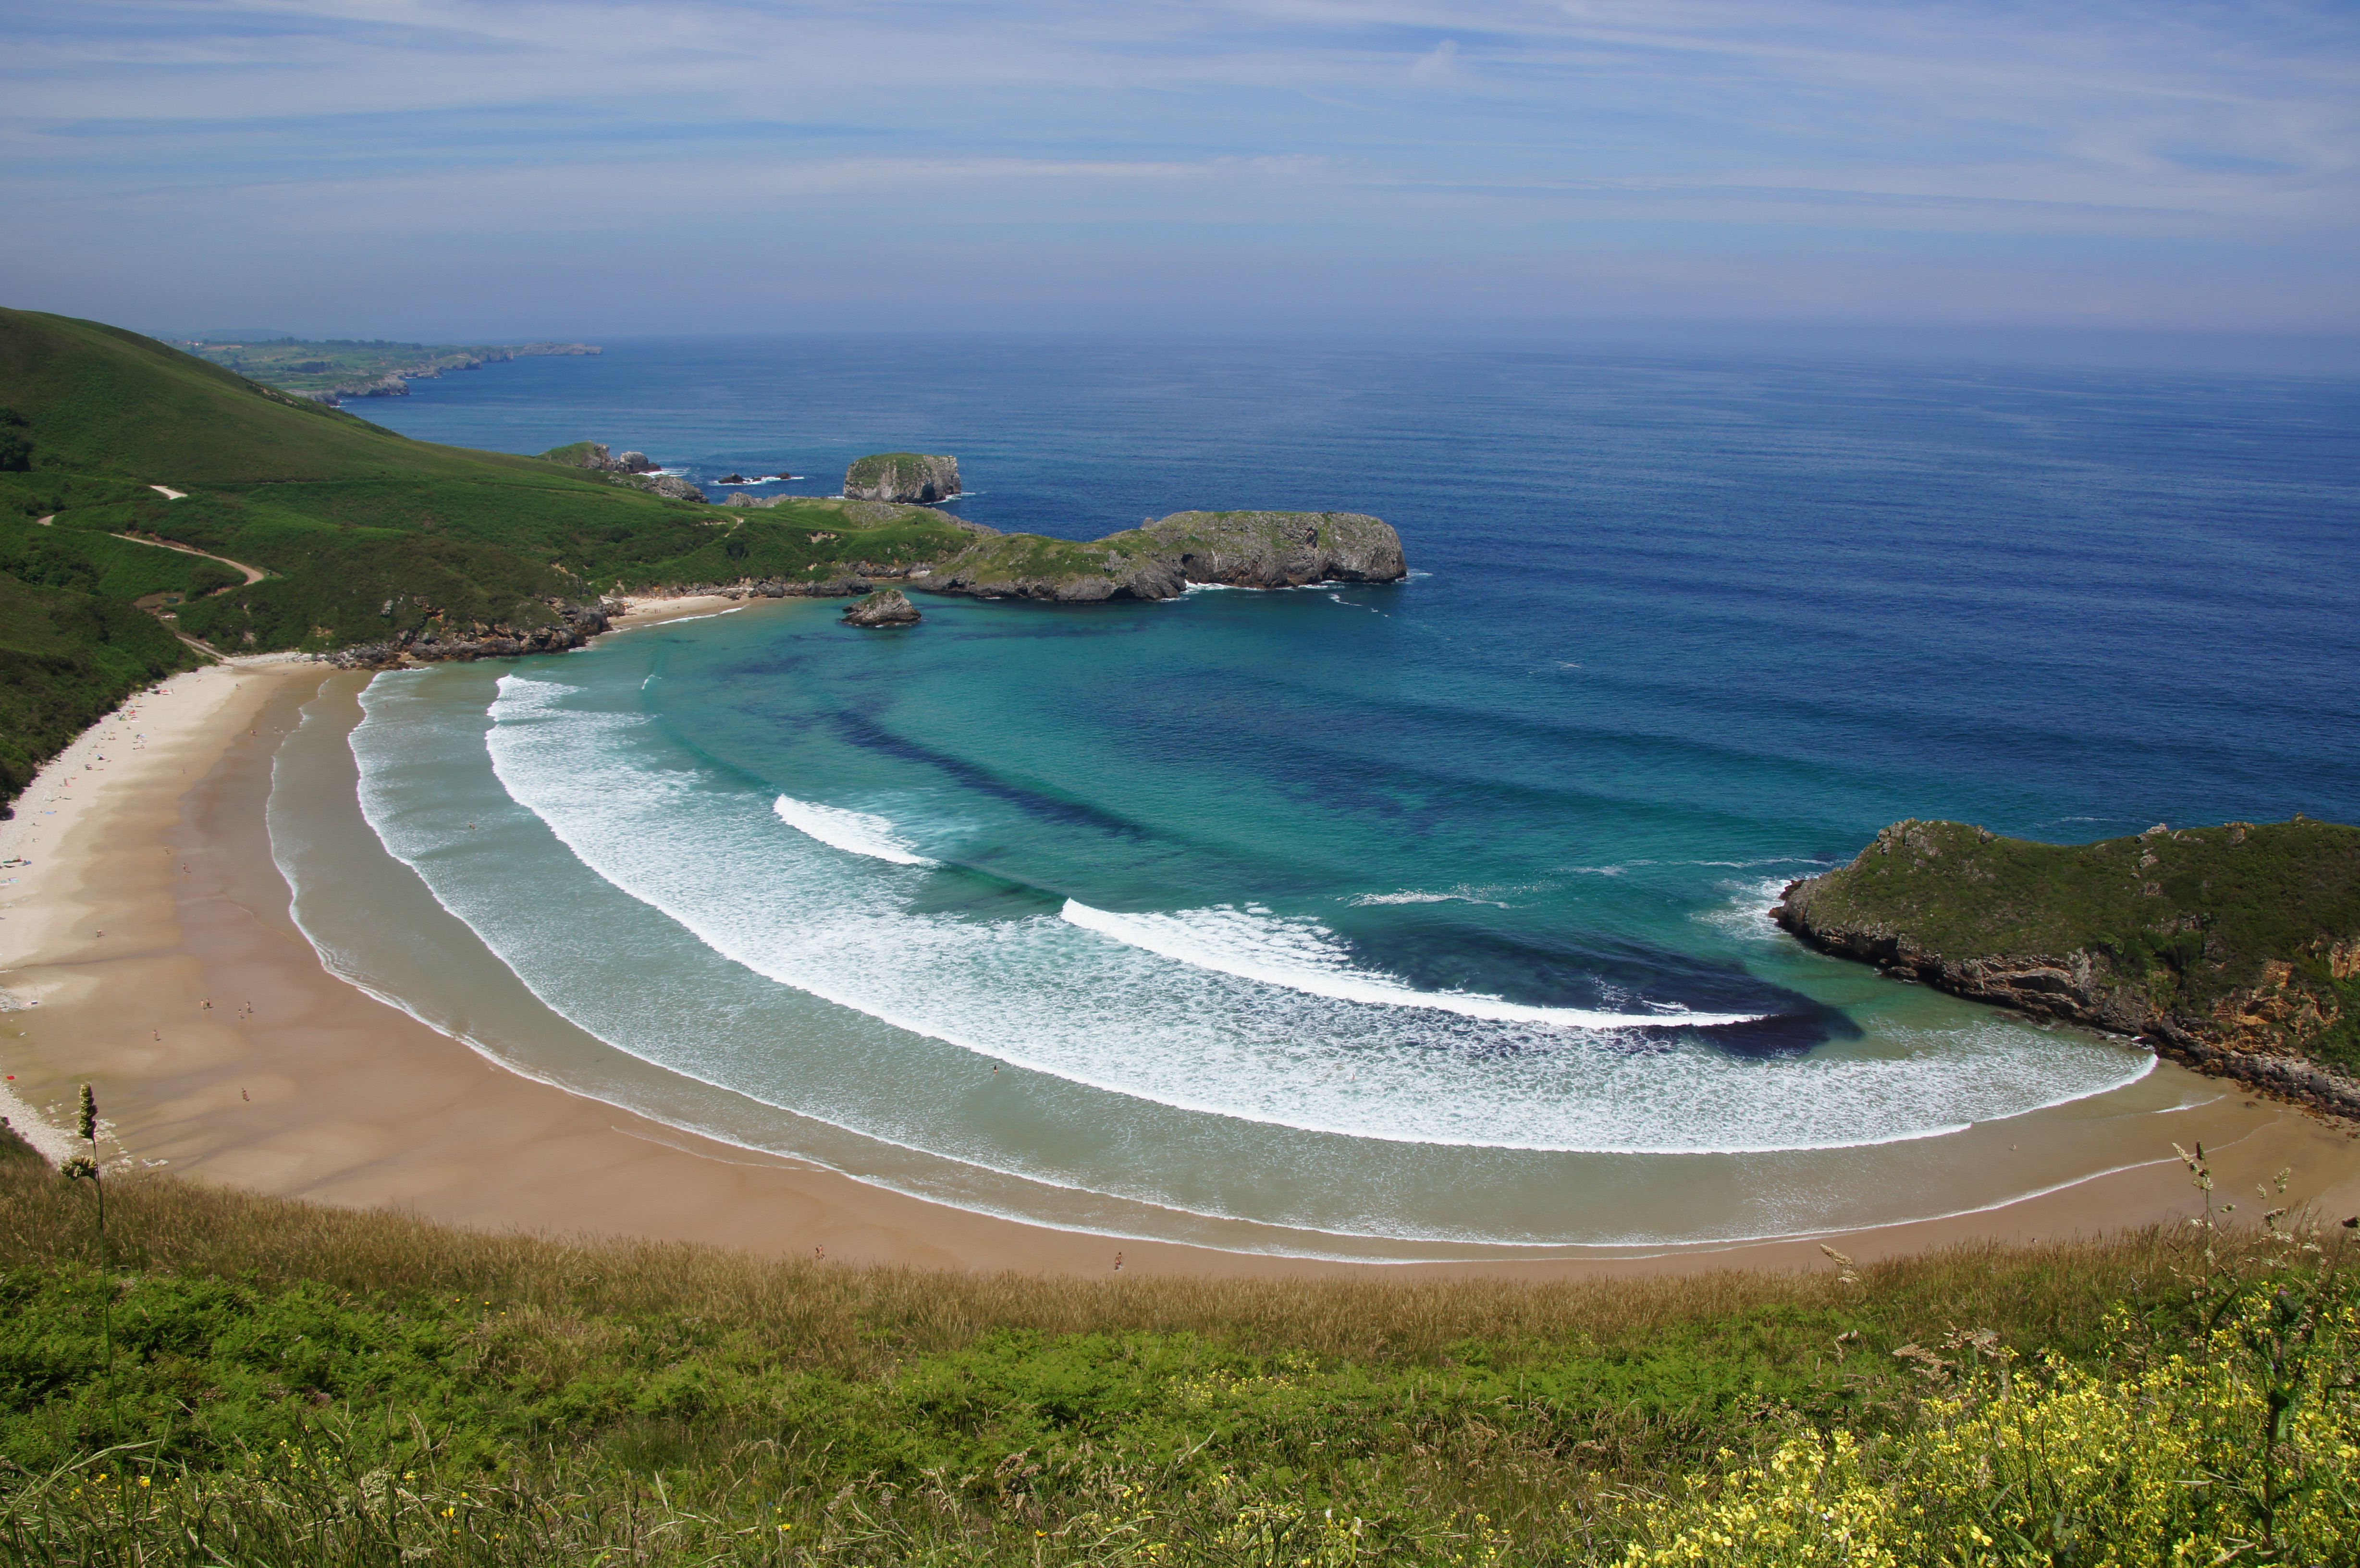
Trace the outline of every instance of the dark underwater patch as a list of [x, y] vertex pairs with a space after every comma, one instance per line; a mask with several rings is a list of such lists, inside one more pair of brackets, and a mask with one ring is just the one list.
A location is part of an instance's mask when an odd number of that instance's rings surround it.
[[1690, 1035], [1732, 1054], [1750, 1056], [1794, 1055], [1830, 1040], [1858, 1039], [1863, 1031], [1842, 1010], [1753, 975], [1732, 962], [1709, 960], [1621, 937], [1557, 938], [1488, 930], [1475, 920], [1440, 912], [1394, 913], [1382, 928], [1349, 929], [1342, 919], [1333, 923], [1361, 964], [1396, 975], [1422, 991], [1460, 990], [1494, 996], [1524, 1005], [1641, 1013], [1648, 1004], [1677, 1004], [1698, 1013], [1746, 1013], [1763, 1015], [1754, 1022], [1694, 1030], [1674, 1018], [1635, 1029], [1634, 1049], [1658, 1049], [1675, 1034]]
[[898, 734], [858, 713], [838, 710], [826, 716], [847, 741], [862, 748], [934, 768], [960, 785], [1010, 803], [1037, 819], [1063, 824], [1086, 826], [1126, 840], [1142, 841], [1153, 836], [1149, 829], [1135, 821], [1082, 801], [1011, 782], [967, 758], [929, 747]]

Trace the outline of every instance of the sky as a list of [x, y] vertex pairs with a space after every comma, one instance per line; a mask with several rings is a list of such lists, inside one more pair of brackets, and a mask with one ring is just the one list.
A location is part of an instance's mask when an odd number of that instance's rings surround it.
[[1533, 334], [1631, 327], [2228, 335], [2300, 342], [2360, 335], [2360, 5], [1757, 0], [1225, 0], [537, 3], [516, 0], [0, 0], [0, 301], [166, 331], [278, 326], [303, 334], [464, 339], [790, 331], [1391, 332]]

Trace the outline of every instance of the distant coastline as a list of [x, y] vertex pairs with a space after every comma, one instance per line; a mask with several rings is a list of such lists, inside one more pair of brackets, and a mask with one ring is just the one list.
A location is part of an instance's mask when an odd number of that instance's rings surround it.
[[439, 345], [375, 340], [306, 340], [292, 338], [232, 341], [200, 337], [175, 341], [189, 353], [263, 384], [333, 406], [347, 398], [409, 396], [410, 382], [528, 357], [600, 355], [602, 347], [578, 343], [541, 342], [509, 345]]

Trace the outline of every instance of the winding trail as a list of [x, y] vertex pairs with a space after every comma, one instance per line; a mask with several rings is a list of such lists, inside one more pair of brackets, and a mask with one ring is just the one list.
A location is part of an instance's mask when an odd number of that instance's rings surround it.
[[[118, 533], [109, 536], [133, 542], [212, 560], [238, 571], [245, 575], [245, 583], [236, 586], [250, 585], [262, 580], [266, 574], [263, 571], [247, 564], [178, 543], [126, 533]], [[214, 592], [230, 592], [228, 587]]]

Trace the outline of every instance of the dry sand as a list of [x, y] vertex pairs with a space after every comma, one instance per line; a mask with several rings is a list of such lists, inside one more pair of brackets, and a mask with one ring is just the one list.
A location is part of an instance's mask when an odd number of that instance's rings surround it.
[[624, 606], [621, 615], [611, 618], [616, 632], [628, 631], [663, 622], [703, 617], [745, 608], [746, 601], [716, 593], [661, 597], [643, 596], [623, 596], [618, 602]]
[[[53, 1156], [66, 1154], [77, 1083], [93, 1081], [107, 1121], [102, 1152], [115, 1165], [347, 1205], [388, 1205], [464, 1225], [675, 1238], [855, 1262], [1083, 1274], [1106, 1273], [1120, 1251], [1128, 1272], [1326, 1277], [1371, 1269], [1537, 1278], [1730, 1267], [1826, 1268], [1818, 1239], [1688, 1250], [1641, 1259], [1367, 1265], [1297, 1260], [1057, 1231], [936, 1206], [782, 1159], [749, 1154], [514, 1074], [329, 975], [289, 916], [289, 891], [270, 855], [263, 818], [277, 744], [323, 681], [362, 682], [309, 661], [250, 659], [179, 676], [99, 724], [42, 773], [0, 831], [0, 857], [31, 862], [0, 873], [0, 1069], [11, 1077], [0, 1110]], [[2186, 1214], [2193, 1197], [2177, 1163], [2159, 1163], [1965, 1218], [1894, 1225], [1827, 1239], [1863, 1260], [1975, 1236], [2023, 1239], [2083, 1235]], [[2295, 1193], [2339, 1218], [2360, 1208], [2360, 1141], [2307, 1114], [2265, 1105], [2229, 1111], [2234, 1141], [2217, 1154], [2223, 1189], [2242, 1193], [2283, 1166], [2296, 1170]], [[712, 596], [640, 602], [621, 629], [733, 607]]]

